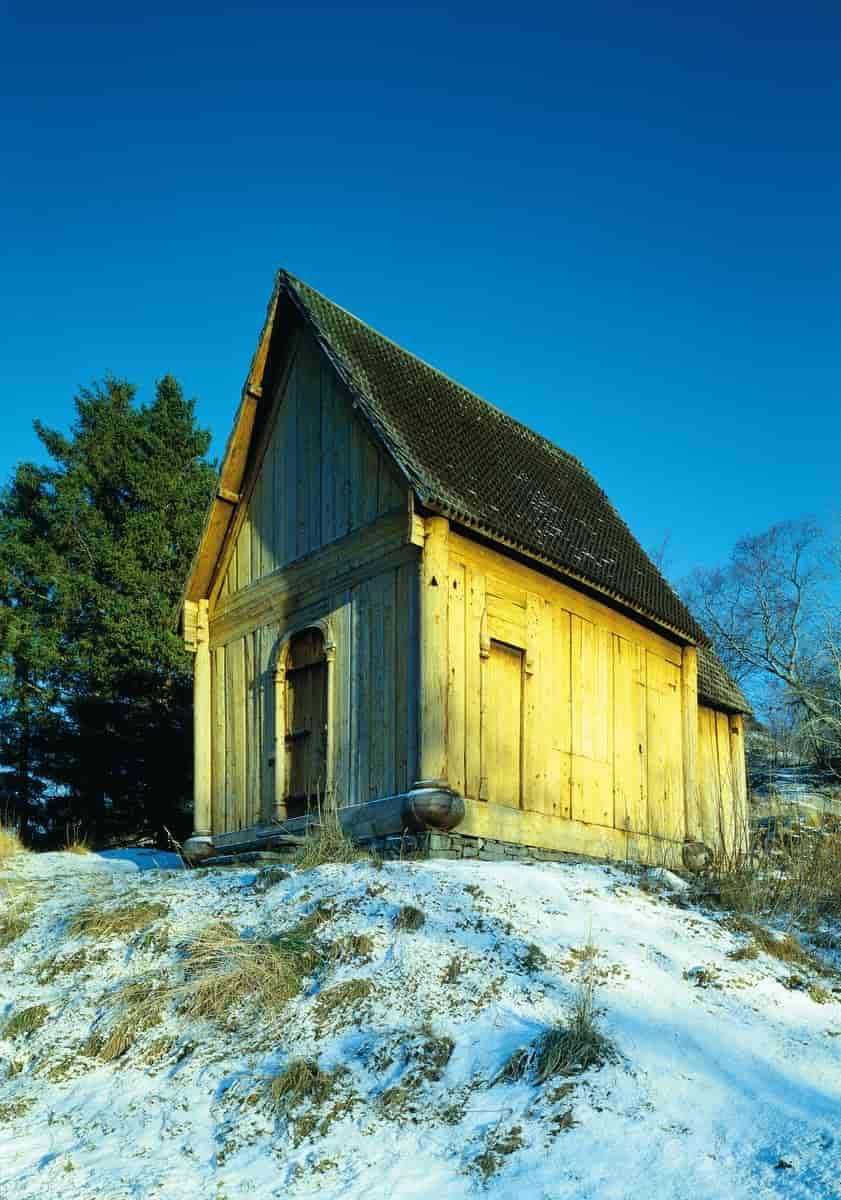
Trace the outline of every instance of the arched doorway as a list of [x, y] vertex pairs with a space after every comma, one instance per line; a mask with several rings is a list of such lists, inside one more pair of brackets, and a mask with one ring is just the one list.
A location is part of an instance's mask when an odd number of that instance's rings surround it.
[[301, 816], [325, 795], [327, 776], [328, 669], [324, 635], [319, 628], [307, 628], [290, 638], [285, 658], [283, 699], [284, 757], [284, 799], [287, 817]]

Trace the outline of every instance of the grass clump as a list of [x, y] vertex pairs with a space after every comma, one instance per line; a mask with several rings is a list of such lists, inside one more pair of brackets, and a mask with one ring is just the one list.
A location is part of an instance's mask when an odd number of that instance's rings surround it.
[[0, 948], [5, 948], [29, 929], [30, 921], [30, 908], [26, 904], [11, 908], [4, 912], [0, 913]]
[[369, 996], [374, 988], [370, 980], [356, 978], [336, 985], [324, 991], [318, 996], [315, 1007], [315, 1016], [319, 1022], [327, 1019], [338, 1010], [357, 1006]]
[[292, 1061], [282, 1073], [271, 1079], [269, 1088], [271, 1097], [277, 1106], [286, 1109], [292, 1109], [305, 1102], [318, 1104], [329, 1098], [341, 1071], [324, 1072], [315, 1060], [298, 1059]]
[[394, 926], [396, 930], [407, 932], [414, 932], [420, 929], [425, 923], [426, 918], [424, 912], [415, 906], [411, 905], [404, 905], [399, 909], [394, 921]]
[[[734, 931], [749, 934], [753, 941], [744, 949], [740, 957], [755, 958], [760, 951], [788, 965], [806, 968], [826, 977], [836, 977], [838, 972], [809, 951], [791, 934], [785, 934], [781, 939], [758, 923], [743, 916], [735, 916], [725, 922], [726, 927]], [[738, 951], [730, 957], [735, 957]]]
[[323, 952], [314, 939], [311, 930], [299, 927], [269, 939], [244, 939], [229, 925], [220, 922], [209, 925], [188, 949], [185, 960], [186, 981], [180, 988], [180, 1009], [188, 1016], [228, 1024], [233, 1012], [245, 1004], [268, 1016], [278, 1014], [286, 1003], [300, 992], [304, 980], [323, 960]]
[[[791, 831], [767, 849], [754, 844], [749, 829], [739, 831], [735, 848], [718, 852], [710, 878], [704, 886], [703, 896], [713, 899], [723, 908], [734, 912], [770, 916], [786, 914], [802, 924], [815, 924], [822, 916], [841, 916], [841, 833], [803, 831], [796, 808], [789, 816]], [[781, 828], [784, 814], [780, 813]]]
[[22, 841], [17, 826], [0, 822], [0, 863], [26, 851]]
[[441, 982], [446, 984], [455, 983], [461, 977], [463, 969], [463, 964], [460, 956], [452, 956], [441, 974]]
[[754, 942], [750, 942], [726, 955], [730, 960], [735, 961], [756, 960], [759, 955], [759, 949]]
[[367, 934], [349, 934], [333, 942], [331, 949], [331, 957], [336, 964], [352, 962], [366, 963], [370, 961], [373, 955], [374, 940]]
[[[289, 1118], [296, 1145], [317, 1130], [321, 1136], [325, 1135], [334, 1121], [347, 1115], [359, 1099], [352, 1094], [337, 1095], [341, 1081], [347, 1073], [347, 1068], [337, 1067], [331, 1072], [323, 1072], [315, 1060], [292, 1060], [284, 1072], [269, 1081], [269, 1093], [274, 1106], [285, 1115], [297, 1114]], [[328, 1101], [333, 1101], [325, 1110]]]
[[52, 983], [59, 975], [64, 974], [76, 973], [83, 970], [90, 963], [101, 962], [105, 956], [104, 953], [92, 954], [85, 949], [80, 949], [71, 954], [61, 957], [56, 955], [41, 962], [36, 969], [36, 978], [38, 983], [42, 985]]
[[25, 1115], [32, 1106], [34, 1102], [32, 1098], [22, 1098], [15, 1101], [0, 1103], [0, 1126], [1, 1126]]
[[822, 1004], [833, 1002], [835, 998], [831, 992], [825, 988], [815, 983], [812, 983], [807, 986], [807, 992], [810, 997], [815, 1003]]
[[544, 969], [547, 963], [547, 958], [544, 952], [534, 943], [529, 943], [526, 948], [522, 961], [522, 968], [528, 975]]
[[269, 890], [277, 884], [290, 878], [289, 872], [278, 866], [271, 866], [261, 870], [257, 875], [252, 885], [252, 890], [258, 894], [263, 894]]
[[6, 1024], [3, 1032], [5, 1037], [12, 1038], [22, 1035], [28, 1035], [36, 1031], [44, 1025], [49, 1015], [48, 1007], [44, 1004], [38, 1004], [23, 1009], [13, 1015]]
[[351, 863], [367, 857], [343, 831], [336, 809], [323, 810], [319, 809], [317, 820], [308, 830], [303, 844], [294, 856], [293, 864], [303, 871], [329, 863]]
[[166, 915], [168, 910], [165, 904], [154, 902], [139, 902], [132, 905], [127, 905], [114, 909], [103, 909], [96, 905], [87, 906], [79, 911], [70, 921], [68, 931], [71, 936], [118, 937], [144, 930], [155, 921]]
[[65, 852], [83, 855], [91, 853], [91, 848], [87, 836], [82, 833], [80, 825], [74, 825], [66, 829], [66, 841], [63, 848]]
[[542, 1084], [552, 1077], [577, 1075], [593, 1067], [597, 1068], [616, 1057], [612, 1042], [600, 1031], [595, 1003], [595, 962], [598, 951], [589, 941], [578, 956], [583, 965], [583, 974], [578, 987], [570, 1017], [566, 1023], [547, 1030], [531, 1046], [517, 1050], [493, 1082], [512, 1081], [531, 1075], [535, 1083]]
[[486, 1182], [502, 1167], [505, 1158], [520, 1149], [526, 1144], [522, 1136], [522, 1128], [519, 1124], [506, 1131], [495, 1130], [488, 1138], [485, 1151], [474, 1159], [472, 1164]]

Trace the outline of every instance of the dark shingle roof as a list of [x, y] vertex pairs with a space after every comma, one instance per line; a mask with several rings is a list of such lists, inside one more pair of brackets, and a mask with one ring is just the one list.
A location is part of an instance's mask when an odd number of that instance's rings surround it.
[[711, 707], [749, 714], [752, 710], [745, 696], [729, 675], [721, 661], [711, 648], [698, 646], [698, 691], [699, 701], [707, 704]]
[[696, 642], [707, 643], [706, 635], [638, 543], [599, 486], [580, 461], [406, 351], [283, 270], [278, 274], [278, 290], [290, 296], [361, 408], [405, 474], [422, 503], [466, 525], [535, 555], [624, 601]]

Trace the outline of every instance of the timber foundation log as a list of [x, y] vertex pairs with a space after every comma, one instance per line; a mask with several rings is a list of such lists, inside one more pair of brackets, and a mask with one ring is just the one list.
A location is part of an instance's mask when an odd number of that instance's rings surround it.
[[[343, 832], [354, 841], [366, 842], [379, 838], [432, 831], [449, 832], [464, 818], [465, 806], [462, 796], [438, 781], [419, 781], [410, 791], [357, 805], [340, 808], [337, 813]], [[188, 839], [184, 846], [185, 856], [192, 862], [198, 863], [219, 855], [276, 849], [292, 851], [303, 842], [309, 827], [319, 824], [319, 814], [314, 811], [304, 816], [289, 819], [284, 822], [259, 825], [231, 832], [217, 834], [213, 838], [195, 837]]]

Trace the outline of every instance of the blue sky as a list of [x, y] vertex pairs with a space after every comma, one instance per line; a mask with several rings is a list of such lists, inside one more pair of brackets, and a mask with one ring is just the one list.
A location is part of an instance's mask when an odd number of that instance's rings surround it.
[[198, 400], [198, 416], [223, 447], [278, 265], [286, 267], [376, 327], [582, 458], [649, 550], [669, 538], [666, 563], [670, 575], [722, 560], [737, 537], [788, 517], [838, 513], [841, 453], [839, 426], [841, 235], [841, 9], [828, 5], [520, 4], [144, 6], [25, 4], [0, 4], [0, 77], [3, 436], [0, 477], [38, 450], [31, 418], [66, 426], [75, 389], [108, 370], [137, 382], [147, 398], [157, 377], [170, 370]]

